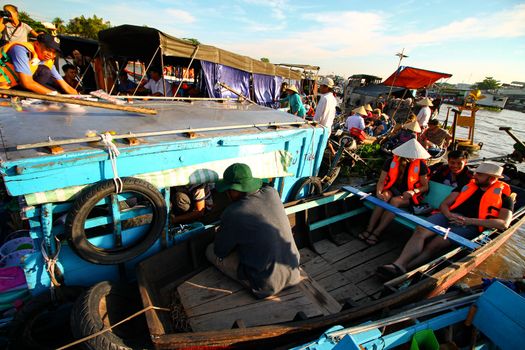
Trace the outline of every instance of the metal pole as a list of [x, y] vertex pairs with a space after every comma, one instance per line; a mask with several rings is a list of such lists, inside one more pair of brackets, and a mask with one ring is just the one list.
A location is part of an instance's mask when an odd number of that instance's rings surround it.
[[[189, 72], [189, 70], [194, 59], [199, 49], [199, 46], [196, 46], [193, 54], [192, 55], [190, 62], [187, 69], [187, 72]], [[183, 71], [183, 75], [182, 80], [179, 84], [174, 94], [175, 97], [177, 94], [178, 93], [183, 81], [184, 81], [186, 75], [185, 75]]]
[[157, 53], [160, 49], [160, 46], [159, 46], [152, 57], [152, 58], [149, 63], [141, 77], [138, 84], [133, 93], [133, 97], [135, 95], [137, 91], [140, 86], [140, 84], [145, 76], [147, 72], [147, 71], [150, 67]]
[[399, 70], [401, 63], [402, 59], [409, 57], [406, 55], [404, 55], [404, 47], [401, 52], [395, 55], [399, 57], [398, 67], [397, 65], [396, 73], [394, 77], [393, 81], [390, 87], [388, 96], [387, 97], [387, 101], [388, 101], [391, 95], [392, 90], [396, 79], [399, 74]]

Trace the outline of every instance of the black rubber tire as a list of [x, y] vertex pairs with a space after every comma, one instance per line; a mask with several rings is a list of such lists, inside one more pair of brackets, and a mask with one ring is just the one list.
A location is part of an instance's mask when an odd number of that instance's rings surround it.
[[[75, 304], [71, 316], [71, 329], [75, 338], [80, 339], [95, 333], [124, 319], [143, 308], [137, 286], [103, 281], [93, 286], [80, 297]], [[144, 313], [103, 334], [82, 343], [83, 348], [91, 350], [105, 349], [112, 350], [142, 349], [151, 347], [147, 325]]]
[[288, 201], [292, 201], [297, 200], [302, 191], [307, 187], [310, 187], [306, 198], [312, 195], [317, 195], [322, 193], [323, 191], [321, 180], [318, 177], [312, 176], [308, 177], [304, 177], [295, 182], [293, 186], [288, 195]]
[[166, 204], [163, 196], [154, 186], [144, 180], [129, 177], [122, 178], [123, 188], [122, 192], [133, 192], [141, 195], [151, 203], [153, 211], [152, 220], [148, 232], [143, 235], [139, 240], [132, 245], [107, 249], [100, 248], [93, 245], [87, 239], [84, 228], [85, 222], [89, 214], [99, 201], [115, 192], [115, 185], [112, 179], [98, 183], [94, 185], [80, 195], [75, 201], [67, 217], [65, 225], [65, 232], [71, 247], [80, 257], [92, 263], [109, 265], [122, 263], [130, 260], [138, 256], [143, 253], [157, 240], [164, 229], [167, 215], [166, 210]]
[[9, 349], [54, 349], [72, 342], [74, 339], [69, 327], [70, 315], [73, 305], [76, 300], [86, 289], [82, 287], [67, 287], [63, 286], [56, 289], [56, 300], [52, 299], [50, 292], [47, 291], [29, 300], [16, 314], [10, 325], [9, 340]]

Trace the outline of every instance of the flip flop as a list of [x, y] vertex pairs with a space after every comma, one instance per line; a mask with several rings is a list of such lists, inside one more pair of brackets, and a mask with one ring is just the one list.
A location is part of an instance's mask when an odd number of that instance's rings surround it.
[[402, 268], [398, 265], [394, 263], [384, 265], [377, 268], [376, 273], [378, 276], [386, 280], [389, 280], [397, 277], [402, 275], [406, 273], [406, 270]]
[[380, 236], [374, 233], [372, 233], [363, 241], [369, 246], [373, 246], [377, 244], [379, 242]]
[[359, 239], [365, 241], [373, 234], [370, 231], [366, 230], [362, 232], [358, 235], [358, 237]]

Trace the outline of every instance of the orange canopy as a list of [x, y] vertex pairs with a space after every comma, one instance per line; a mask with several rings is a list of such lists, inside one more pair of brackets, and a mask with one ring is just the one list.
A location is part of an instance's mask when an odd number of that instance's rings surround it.
[[388, 78], [383, 82], [384, 85], [389, 86], [403, 87], [409, 89], [417, 89], [424, 88], [428, 87], [438, 80], [442, 78], [448, 78], [452, 76], [452, 74], [443, 73], [420, 69], [406, 66], [402, 66]]

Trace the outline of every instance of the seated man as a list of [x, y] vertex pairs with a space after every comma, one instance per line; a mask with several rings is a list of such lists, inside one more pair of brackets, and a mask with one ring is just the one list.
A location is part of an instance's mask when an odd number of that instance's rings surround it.
[[137, 86], [137, 85], [128, 78], [128, 74], [127, 72], [123, 70], [118, 73], [118, 80], [116, 88], [117, 94], [123, 95], [132, 94], [133, 94]]
[[79, 82], [77, 78], [77, 70], [75, 66], [71, 64], [67, 63], [62, 66], [62, 70], [64, 74], [63, 78], [66, 83], [75, 89], [80, 93], [81, 93], [81, 89], [79, 89]]
[[160, 69], [156, 67], [153, 67], [149, 69], [150, 78], [147, 83], [144, 84], [142, 89], [139, 90], [143, 91], [144, 89], [149, 90], [151, 96], [163, 96], [172, 97], [173, 93], [171, 84], [166, 80], [163, 77]]
[[468, 151], [454, 150], [449, 153], [447, 157], [447, 163], [439, 163], [431, 167], [430, 172], [430, 180], [454, 187], [462, 188], [465, 185], [472, 179], [472, 173], [466, 165], [468, 160]]
[[300, 256], [292, 235], [291, 228], [282, 203], [276, 190], [269, 186], [262, 186], [262, 180], [252, 177], [250, 168], [245, 164], [236, 163], [230, 166], [225, 170], [223, 180], [217, 182], [216, 187], [218, 191], [227, 191], [228, 196], [232, 202], [224, 211], [221, 218], [221, 225], [216, 235], [215, 242], [208, 247], [206, 253], [208, 260], [229, 277], [238, 281], [250, 290], [257, 298], [264, 298], [278, 293], [283, 289], [296, 284], [300, 282], [299, 260]]
[[[486, 228], [503, 230], [507, 229], [511, 221], [514, 202], [510, 195], [510, 186], [500, 180], [504, 169], [496, 164], [486, 162], [479, 165], [472, 180], [462, 188], [457, 188], [440, 204], [440, 212], [429, 217], [428, 222], [444, 227], [450, 227], [451, 231], [470, 240], [475, 237]], [[451, 245], [450, 241], [444, 239], [435, 233], [418, 226], [398, 258], [393, 263], [379, 267], [377, 271], [378, 275], [387, 279], [393, 278], [404, 273], [409, 269], [416, 267], [427, 261], [441, 251]]]
[[428, 123], [428, 128], [421, 134], [419, 139], [422, 144], [429, 152], [433, 156], [437, 154], [444, 148], [448, 148], [452, 140], [452, 136], [444, 129], [440, 128], [438, 119], [431, 119]]
[[345, 125], [345, 129], [349, 131], [349, 132], [353, 129], [355, 129], [364, 130], [365, 126], [364, 118], [367, 114], [367, 113], [363, 106], [359, 106], [361, 107], [355, 108], [352, 112], [353, 114], [347, 118]]
[[[423, 196], [428, 190], [428, 179], [427, 177], [428, 169], [424, 160], [430, 157], [428, 153], [419, 143], [416, 139], [412, 139], [393, 150], [394, 157], [389, 159], [385, 162], [377, 184], [376, 197], [396, 207], [407, 207], [420, 204]], [[378, 243], [381, 234], [385, 230], [395, 217], [393, 213], [389, 212], [378, 206], [376, 206], [370, 218], [367, 228], [358, 237], [363, 240], [369, 245], [374, 245]]]
[[5, 45], [1, 48], [2, 54], [0, 60], [0, 88], [8, 89], [11, 88], [20, 88], [40, 94], [48, 94], [53, 93], [55, 84], [65, 93], [70, 94], [77, 94], [76, 90], [65, 82], [56, 69], [54, 63], [57, 53], [60, 53], [60, 40], [48, 34], [39, 34], [36, 42], [12, 42]]
[[181, 186], [173, 188], [171, 195], [173, 206], [170, 215], [170, 223], [174, 224], [189, 223], [198, 220], [204, 216], [206, 212], [212, 208], [213, 202], [209, 185], [203, 184], [201, 185]]

